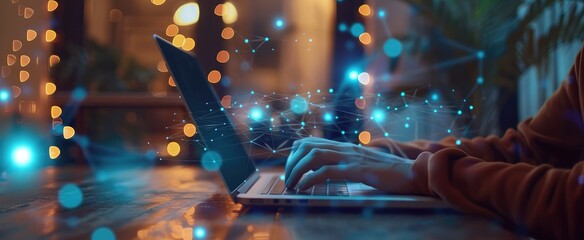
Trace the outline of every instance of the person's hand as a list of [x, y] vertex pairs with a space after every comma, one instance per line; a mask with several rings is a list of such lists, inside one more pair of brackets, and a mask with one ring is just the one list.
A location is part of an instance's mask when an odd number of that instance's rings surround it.
[[[296, 188], [303, 191], [315, 185], [325, 182], [329, 179], [334, 180], [346, 180], [354, 182], [360, 182], [386, 192], [397, 194], [419, 194], [412, 180], [412, 166], [414, 161], [366, 147], [344, 142], [340, 142], [319, 138], [304, 138], [294, 142], [291, 152], [287, 160], [285, 177], [287, 188]], [[314, 172], [303, 175], [311, 170]]]

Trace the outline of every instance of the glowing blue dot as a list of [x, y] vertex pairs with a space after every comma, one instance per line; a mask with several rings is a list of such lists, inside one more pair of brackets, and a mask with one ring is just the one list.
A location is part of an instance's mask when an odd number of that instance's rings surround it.
[[285, 179], [285, 175], [280, 175], [280, 180], [284, 181]]
[[8, 101], [10, 98], [10, 92], [6, 89], [1, 89], [0, 92], [0, 102], [4, 102], [2, 103], [8, 102]]
[[384, 10], [379, 10], [378, 13], [378, 17], [383, 18], [384, 18], [386, 14]]
[[70, 183], [63, 185], [60, 189], [58, 193], [58, 200], [61, 205], [65, 208], [66, 208], [70, 209], [75, 208], [82, 204], [83, 199], [83, 195], [81, 190], [77, 185]]
[[258, 107], [251, 109], [249, 115], [250, 118], [256, 121], [260, 121], [264, 115], [262, 110]]
[[305, 121], [301, 122], [301, 126], [305, 126], [307, 124], [304, 122]]
[[216, 171], [221, 167], [222, 163], [222, 158], [219, 153], [218, 153], [214, 151], [208, 151], [203, 154], [202, 159], [202, 166], [205, 170], [210, 171]]
[[386, 137], [390, 136], [389, 135], [389, 133], [385, 132], [384, 135]]
[[484, 82], [484, 78], [481, 76], [480, 75], [477, 79], [477, 83], [479, 84], [483, 84]]
[[333, 93], [335, 91], [331, 88], [327, 91], [329, 91], [329, 93]]
[[25, 167], [29, 166], [32, 160], [32, 153], [31, 149], [25, 146], [22, 146], [15, 148], [12, 153], [12, 160], [14, 164], [18, 167]]
[[341, 130], [341, 134], [344, 135], [347, 133], [343, 130], [342, 132]]
[[257, 51], [254, 49], [252, 49], [252, 53], [255, 53]]
[[249, 43], [249, 39], [245, 38], [244, 41], [244, 43]]
[[384, 52], [388, 57], [395, 58], [401, 55], [403, 48], [402, 43], [398, 40], [394, 38], [390, 38], [384, 43], [383, 48]]
[[206, 232], [205, 228], [204, 228], [200, 226], [196, 227], [193, 231], [194, 232], [194, 236], [196, 239], [200, 239], [205, 238], [206, 234]]
[[116, 238], [114, 232], [110, 229], [105, 227], [101, 227], [94, 230], [91, 236], [91, 240], [115, 240]]
[[349, 79], [354, 80], [356, 80], [358, 77], [358, 72], [353, 70], [352, 70], [350, 71], [349, 71], [348, 75]]
[[469, 107], [470, 110], [473, 110], [474, 108], [473, 104], [472, 106], [471, 104]]
[[293, 98], [290, 103], [290, 107], [293, 112], [297, 114], [301, 114], [305, 113], [308, 109], [308, 102], [303, 98], [299, 96], [297, 96]]
[[280, 29], [284, 28], [285, 24], [284, 20], [282, 19], [276, 19], [274, 23], [274, 25], [276, 29]]
[[81, 101], [84, 100], [87, 95], [87, 93], [85, 89], [79, 87], [75, 89], [74, 89], [72, 93], [72, 96], [73, 100], [77, 101]]
[[410, 124], [409, 123], [405, 123], [404, 126], [405, 128], [409, 128], [410, 126]]
[[456, 140], [456, 145], [461, 145], [461, 140]]
[[439, 98], [438, 94], [432, 94], [432, 100], [437, 101]]
[[405, 92], [401, 92], [400, 96], [401, 95], [403, 98], [405, 96]]
[[462, 115], [462, 111], [460, 110], [458, 110], [457, 114], [460, 115]]
[[486, 56], [485, 55], [484, 51], [480, 51], [478, 52], [477, 53], [477, 58], [482, 59]]
[[381, 110], [377, 109], [378, 110], [374, 110], [372, 115], [372, 119], [379, 123], [380, 122], [382, 122], [385, 118], [385, 112]]
[[353, 23], [350, 30], [351, 33], [354, 37], [358, 37], [365, 31], [365, 27], [360, 23]]
[[330, 113], [325, 113], [323, 116], [324, 121], [328, 122], [332, 122], [333, 120], [333, 115]]
[[338, 27], [339, 31], [342, 32], [346, 32], [348, 29], [347, 25], [344, 23], [340, 23]]
[[451, 129], [448, 129], [447, 132], [450, 133], [452, 132]]
[[265, 37], [264, 40], [265, 41], [269, 41], [270, 40], [269, 37]]

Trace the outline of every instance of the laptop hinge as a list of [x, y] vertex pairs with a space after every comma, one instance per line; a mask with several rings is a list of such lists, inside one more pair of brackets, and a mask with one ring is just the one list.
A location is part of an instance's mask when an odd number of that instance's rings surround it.
[[241, 193], [247, 193], [251, 187], [256, 183], [259, 178], [260, 174], [256, 171], [245, 180], [236, 190], [231, 193], [232, 197], [235, 199], [238, 194]]

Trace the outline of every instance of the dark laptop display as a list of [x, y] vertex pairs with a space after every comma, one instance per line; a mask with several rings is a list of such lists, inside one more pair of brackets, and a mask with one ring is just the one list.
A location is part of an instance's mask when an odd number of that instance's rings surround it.
[[[200, 67], [198, 60], [187, 53], [174, 47], [171, 43], [157, 36], [154, 36], [160, 48], [168, 67], [187, 106], [189, 111], [197, 126], [197, 131], [203, 141], [202, 142], [206, 148], [206, 152], [203, 156], [203, 166], [206, 165], [211, 168], [219, 166], [219, 170], [230, 192], [233, 193], [239, 185], [245, 181], [256, 170], [234, 129], [215, 92], [206, 79], [204, 73]], [[208, 99], [215, 99], [209, 103]]]

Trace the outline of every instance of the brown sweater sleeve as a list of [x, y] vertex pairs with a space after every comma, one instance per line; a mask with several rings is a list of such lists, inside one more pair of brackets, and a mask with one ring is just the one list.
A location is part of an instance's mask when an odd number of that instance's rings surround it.
[[510, 130], [501, 138], [492, 136], [484, 138], [465, 139], [460, 146], [455, 145], [452, 137], [436, 143], [421, 141], [406, 143], [399, 143], [388, 140], [375, 140], [373, 146], [384, 146], [390, 151], [416, 160], [413, 167], [415, 184], [427, 195], [440, 197], [461, 211], [495, 218], [513, 226], [519, 231], [537, 238], [570, 239], [584, 239], [584, 160], [584, 63], [584, 58], [581, 50], [568, 76], [560, 88], [544, 105], [534, 117], [521, 123], [516, 130]]

